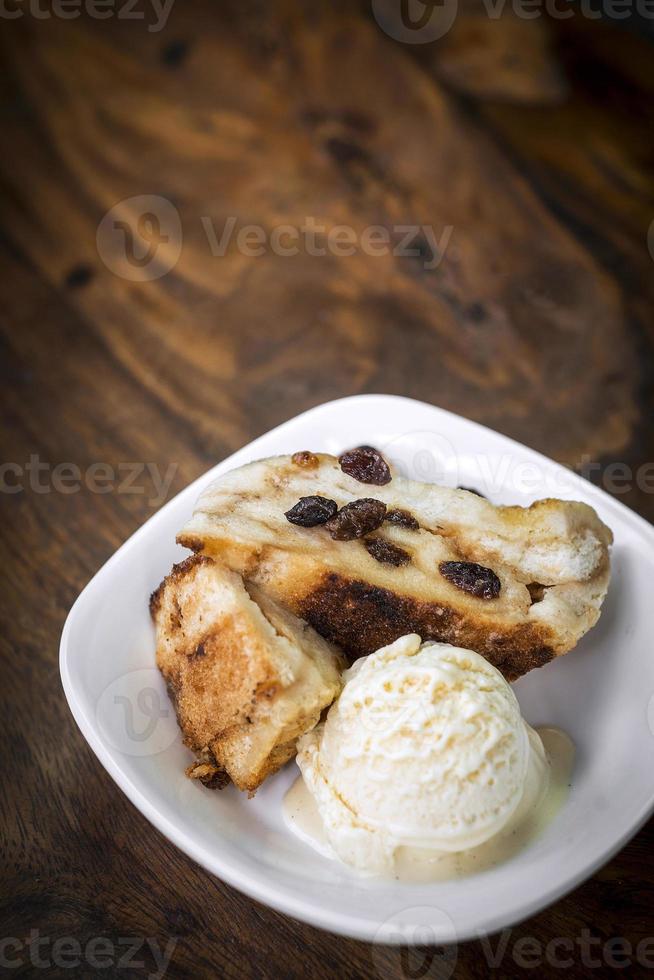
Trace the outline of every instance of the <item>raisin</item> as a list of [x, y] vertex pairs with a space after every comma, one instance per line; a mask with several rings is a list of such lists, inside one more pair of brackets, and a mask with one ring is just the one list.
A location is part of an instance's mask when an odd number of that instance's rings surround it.
[[315, 495], [302, 497], [285, 515], [289, 523], [308, 528], [324, 524], [336, 515], [338, 507], [335, 501], [324, 497]]
[[369, 554], [376, 560], [381, 563], [389, 564], [398, 567], [404, 565], [411, 561], [411, 555], [403, 549], [380, 537], [365, 539], [364, 544]]
[[318, 457], [313, 453], [309, 451], [299, 451], [292, 455], [292, 462], [296, 465], [305, 468], [315, 468], [319, 462]]
[[202, 761], [198, 761], [186, 768], [186, 774], [189, 778], [199, 780], [206, 787], [210, 789], [221, 789], [229, 784], [230, 778], [226, 771], [213, 764]]
[[384, 485], [389, 483], [392, 479], [390, 470], [387, 463], [377, 449], [367, 446], [361, 446], [344, 453], [338, 458], [343, 472], [360, 482], [375, 485]]
[[497, 598], [501, 589], [501, 582], [497, 575], [490, 569], [473, 562], [445, 561], [440, 564], [439, 568], [442, 575], [456, 587], [477, 597], [488, 600]]
[[399, 509], [394, 509], [386, 512], [386, 521], [397, 526], [413, 530], [418, 530], [420, 526], [419, 523], [414, 516], [405, 510]]
[[386, 506], [383, 502], [370, 498], [362, 498], [345, 505], [325, 526], [334, 540], [350, 540], [361, 537], [368, 533], [377, 529], [383, 523], [386, 512]]

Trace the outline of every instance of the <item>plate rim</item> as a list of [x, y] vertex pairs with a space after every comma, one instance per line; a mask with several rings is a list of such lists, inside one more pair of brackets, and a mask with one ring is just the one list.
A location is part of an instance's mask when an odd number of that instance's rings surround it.
[[[508, 436], [480, 423], [421, 400], [393, 394], [366, 393], [342, 397], [318, 404], [268, 430], [211, 467], [176, 494], [132, 533], [99, 568], [80, 592], [67, 615], [62, 631], [59, 650], [60, 677], [68, 706], [82, 735], [103, 767], [130, 801], [159, 832], [204, 869], [251, 898], [314, 927], [353, 939], [393, 946], [402, 944], [407, 939], [401, 925], [393, 922], [384, 933], [384, 925], [365, 915], [354, 917], [334, 912], [300, 896], [289, 894], [219, 857], [220, 871], [211, 865], [205, 849], [161, 813], [136, 782], [129, 777], [114, 760], [98, 735], [93, 721], [87, 716], [71, 675], [69, 660], [71, 629], [79, 609], [91, 596], [108, 570], [139, 542], [151, 522], [157, 520], [184, 495], [189, 497], [207, 483], [215, 470], [223, 468], [242, 453], [255, 449], [259, 443], [310, 416], [355, 403], [381, 401], [428, 409], [446, 419], [462, 421], [486, 435], [499, 436], [505, 444], [546, 464], [565, 470], [573, 488], [579, 485], [585, 497], [593, 499], [643, 534], [654, 552], [654, 526], [619, 500], [556, 461]], [[455, 944], [479, 939], [524, 921], [570, 892], [613, 858], [642, 827], [654, 812], [654, 781], [651, 796], [631, 825], [585, 867], [561, 878], [524, 906], [518, 915], [490, 912], [479, 920], [478, 927], [452, 931], [445, 927], [434, 931], [434, 943]]]

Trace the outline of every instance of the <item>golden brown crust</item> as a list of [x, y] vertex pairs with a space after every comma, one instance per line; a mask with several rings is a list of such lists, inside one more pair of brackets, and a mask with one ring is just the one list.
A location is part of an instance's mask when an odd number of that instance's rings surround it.
[[[150, 614], [154, 620], [159, 612], [162, 596], [165, 589], [172, 586], [186, 575], [195, 567], [205, 562], [212, 561], [209, 557], [199, 554], [194, 554], [184, 559], [180, 562], [173, 565], [171, 571], [153, 592], [150, 597], [149, 604]], [[198, 546], [195, 550], [198, 551], [201, 549], [201, 542], [195, 541]], [[190, 548], [191, 544], [185, 545]]]
[[[383, 486], [364, 485], [343, 471], [337, 458], [317, 453], [318, 466], [307, 472], [289, 456], [257, 461], [221, 476], [200, 498], [193, 516], [176, 540], [188, 546], [202, 542], [202, 553], [218, 558], [294, 613], [308, 620], [321, 635], [341, 646], [351, 659], [371, 652], [407, 632], [470, 647], [485, 656], [511, 680], [571, 650], [597, 620], [609, 581], [609, 548], [613, 536], [592, 508], [580, 502], [545, 499], [526, 507], [498, 507], [466, 491], [410, 481], [396, 474]], [[405, 510], [413, 519], [411, 527], [390, 521], [366, 539], [334, 540], [327, 526], [297, 527], [284, 516], [303, 496], [320, 493], [344, 507], [364, 496], [373, 496], [391, 510]], [[463, 562], [480, 566], [487, 588], [483, 595], [461, 583], [465, 570], [452, 567]], [[369, 545], [382, 538], [385, 548], [376, 550]], [[383, 561], [398, 555], [402, 561]]]
[[350, 660], [367, 655], [409, 633], [418, 633], [424, 641], [434, 640], [476, 650], [504, 673], [508, 680], [513, 680], [532, 669], [544, 665], [555, 657], [547, 630], [535, 624], [519, 624], [504, 631], [488, 629], [480, 623], [476, 623], [445, 604], [422, 602], [364, 582], [346, 579], [334, 573], [326, 573], [320, 583], [298, 603], [298, 613], [322, 635], [342, 648]]
[[294, 754], [296, 739], [315, 725], [325, 705], [330, 704], [340, 688], [339, 657], [307, 624], [296, 619], [265, 597], [248, 594], [239, 576], [206, 556], [192, 556], [174, 567], [149, 602], [157, 632], [157, 663], [166, 681], [185, 745], [199, 757], [187, 774], [212, 787], [224, 786], [230, 777], [237, 787], [253, 793], [267, 775], [275, 771]]

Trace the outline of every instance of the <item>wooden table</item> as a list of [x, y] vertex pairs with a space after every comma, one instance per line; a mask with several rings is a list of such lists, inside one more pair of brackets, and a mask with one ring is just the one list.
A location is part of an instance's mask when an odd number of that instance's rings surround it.
[[[450, 32], [435, 44], [404, 44], [384, 34], [365, 3], [177, 4], [163, 31], [149, 31], [152, 20], [37, 18], [28, 12], [0, 23], [8, 70], [1, 96], [2, 397], [5, 425], [2, 541], [4, 562], [1, 707], [6, 783], [1, 800], [5, 871], [2, 937], [47, 939], [39, 947], [4, 945], [1, 952], [27, 975], [49, 960], [39, 974], [89, 975], [89, 964], [66, 972], [53, 961], [55, 939], [177, 938], [168, 977], [446, 977], [453, 961], [337, 939], [264, 908], [206, 874], [155, 832], [113, 785], [77, 731], [62, 695], [56, 660], [63, 619], [79, 591], [104, 561], [163, 502], [215, 462], [270, 427], [325, 399], [376, 390], [418, 397], [484, 422], [583, 471], [654, 521], [652, 487], [654, 380], [652, 368], [654, 268], [647, 243], [652, 201], [652, 47], [620, 26], [588, 20], [492, 19], [466, 3]], [[510, 931], [493, 966], [497, 940], [460, 946], [455, 977], [561, 976], [552, 962], [527, 970], [537, 952], [514, 944], [525, 936], [545, 945], [555, 936], [577, 942], [568, 977], [614, 975], [603, 952], [596, 970], [583, 963], [580, 943], [590, 935], [593, 953], [616, 935], [635, 945], [651, 935], [654, 824], [650, 822], [615, 859], [564, 901]], [[406, 250], [362, 243], [367, 227], [452, 229], [444, 254], [435, 256], [424, 230]], [[227, 222], [263, 228], [262, 255], [251, 255], [260, 235], [223, 248], [207, 235], [207, 219], [218, 240]], [[297, 255], [279, 254], [309, 218], [324, 228], [311, 247], [302, 231]], [[106, 968], [100, 976], [143, 976], [157, 967], [144, 947], [144, 967]], [[291, 225], [274, 247], [269, 235], [281, 225]], [[140, 240], [130, 230], [145, 208]], [[354, 254], [340, 254], [352, 235]]]

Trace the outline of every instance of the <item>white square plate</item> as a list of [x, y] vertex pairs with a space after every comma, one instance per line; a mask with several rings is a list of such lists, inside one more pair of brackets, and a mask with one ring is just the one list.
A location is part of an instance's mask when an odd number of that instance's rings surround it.
[[[67, 618], [61, 641], [60, 665], [64, 689], [72, 712], [85, 738], [116, 783], [154, 826], [203, 867], [259, 901], [319, 927], [356, 938], [391, 943], [429, 941], [449, 944], [492, 932], [531, 915], [577, 885], [618, 850], [654, 810], [654, 657], [652, 653], [652, 582], [654, 578], [654, 528], [615, 500], [559, 465], [497, 433], [429, 405], [398, 397], [370, 395], [343, 399], [317, 407], [262, 436], [208, 472], [159, 511], [115, 553], [80, 595]], [[547, 495], [587, 501], [614, 531], [613, 579], [600, 622], [572, 653], [521, 679], [515, 687], [526, 719], [533, 725], [558, 725], [573, 737], [577, 750], [571, 793], [562, 810], [543, 835], [509, 862], [466, 879], [428, 884], [370, 881], [317, 854], [287, 831], [281, 817], [281, 797], [298, 772], [294, 762], [264, 784], [252, 801], [232, 787], [215, 793], [185, 778], [184, 768], [192, 759], [183, 745], [155, 663], [148, 596], [185, 552], [175, 544], [175, 534], [190, 516], [198, 493], [219, 474], [254, 459], [306, 449], [335, 453], [361, 443], [376, 445], [410, 477], [478, 488], [496, 503], [528, 503]]]

